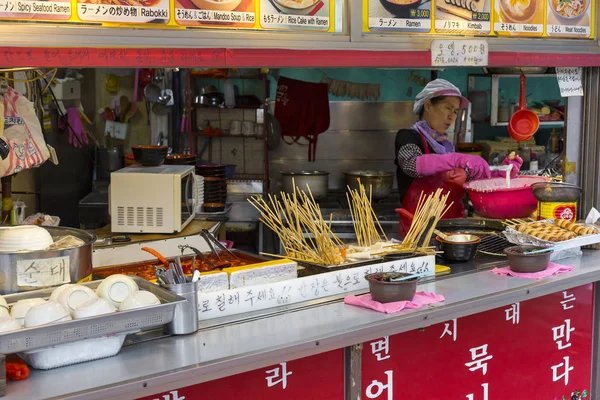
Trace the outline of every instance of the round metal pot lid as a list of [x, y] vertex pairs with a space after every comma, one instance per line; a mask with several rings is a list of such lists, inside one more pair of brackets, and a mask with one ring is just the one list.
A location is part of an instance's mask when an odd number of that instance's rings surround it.
[[347, 175], [365, 177], [382, 177], [393, 176], [396, 174], [393, 172], [384, 171], [370, 170], [358, 170], [360, 171], [356, 171], [344, 172], [345, 175]]
[[286, 172], [280, 172], [281, 175], [292, 176], [316, 176], [329, 175], [329, 172], [323, 171], [290, 171]]

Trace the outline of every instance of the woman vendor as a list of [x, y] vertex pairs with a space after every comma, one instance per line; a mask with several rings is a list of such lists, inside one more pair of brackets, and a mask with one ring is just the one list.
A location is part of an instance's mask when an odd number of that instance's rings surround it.
[[[419, 121], [409, 129], [402, 129], [396, 134], [395, 147], [398, 187], [403, 208], [414, 215], [421, 192], [427, 195], [432, 193], [441, 187], [445, 193], [450, 192], [448, 202], [454, 202], [443, 218], [464, 218], [463, 198], [464, 194], [463, 184], [468, 180], [474, 180], [505, 176], [503, 171], [491, 171], [485, 160], [479, 156], [457, 153], [446, 132], [455, 121], [459, 110], [466, 108], [469, 102], [455, 85], [441, 78], [430, 82], [417, 96], [412, 112], [419, 116]], [[501, 165], [513, 164], [510, 176], [516, 177], [523, 162], [518, 156], [511, 160], [507, 157]]]

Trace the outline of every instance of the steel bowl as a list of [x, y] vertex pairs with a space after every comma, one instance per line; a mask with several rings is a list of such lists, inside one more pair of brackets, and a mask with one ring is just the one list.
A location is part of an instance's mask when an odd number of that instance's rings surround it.
[[65, 283], [78, 283], [92, 277], [92, 245], [96, 240], [96, 236], [88, 232], [79, 229], [64, 227], [50, 227], [42, 226], [48, 231], [55, 241], [63, 236], [73, 236], [84, 241], [82, 245], [66, 249], [10, 252], [0, 252], [0, 295], [40, 289]]
[[282, 188], [283, 192], [290, 194], [294, 193], [296, 187], [308, 194], [307, 187], [310, 188], [310, 192], [315, 199], [325, 198], [328, 193], [329, 183], [328, 185], [329, 176], [329, 172], [323, 171], [293, 171], [289, 172], [279, 172], [282, 176]]
[[580, 198], [582, 191], [580, 187], [571, 184], [559, 182], [542, 182], [538, 183], [535, 183], [531, 186], [533, 194], [538, 201], [543, 202], [577, 202]]

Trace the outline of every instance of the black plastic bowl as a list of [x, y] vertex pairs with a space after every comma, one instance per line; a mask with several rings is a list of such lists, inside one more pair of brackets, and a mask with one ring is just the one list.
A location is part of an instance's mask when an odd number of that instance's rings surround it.
[[549, 250], [542, 253], [530, 254], [524, 254], [532, 251], [545, 249], [543, 247], [535, 246], [515, 246], [504, 249], [504, 253], [508, 255], [509, 266], [512, 271], [522, 273], [530, 273], [543, 271], [547, 268], [550, 261], [550, 257], [553, 251]]
[[442, 252], [442, 257], [448, 261], [461, 262], [465, 262], [474, 258], [477, 252], [478, 247], [481, 240], [478, 236], [476, 240], [464, 242], [447, 241], [438, 236], [436, 238], [438, 243], [438, 247]]
[[168, 147], [164, 146], [133, 146], [132, 151], [136, 162], [144, 166], [158, 166], [164, 163], [166, 157], [168, 152]]
[[383, 7], [389, 12], [395, 16], [403, 18], [408, 18], [410, 15], [410, 10], [418, 8], [421, 4], [421, 0], [411, 1], [403, 4], [395, 3], [391, 1], [387, 0], [380, 0]]
[[388, 272], [389, 273], [376, 273], [368, 274], [364, 277], [369, 283], [370, 291], [372, 299], [381, 303], [386, 303], [402, 301], [410, 301], [413, 299], [416, 292], [418, 278], [415, 278], [397, 282], [391, 282], [379, 281], [374, 278], [383, 275], [395, 278], [399, 278], [412, 275], [413, 274]]

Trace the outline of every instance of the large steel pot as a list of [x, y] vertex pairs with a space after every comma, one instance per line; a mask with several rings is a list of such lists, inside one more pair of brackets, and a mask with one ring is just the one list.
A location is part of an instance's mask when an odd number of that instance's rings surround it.
[[65, 283], [75, 283], [91, 279], [92, 269], [92, 246], [96, 239], [96, 236], [83, 230], [65, 227], [44, 227], [56, 241], [60, 237], [71, 235], [84, 241], [82, 245], [66, 249], [16, 252], [0, 252], [0, 294], [6, 294], [39, 289], [46, 287], [55, 286]]
[[367, 170], [362, 171], [353, 171], [344, 173], [346, 184], [350, 189], [358, 189], [362, 183], [368, 195], [371, 189], [372, 191], [372, 199], [377, 200], [387, 198], [391, 193], [393, 186], [393, 181], [395, 174], [394, 172]]
[[328, 193], [328, 184], [329, 172], [321, 171], [294, 171], [290, 172], [279, 172], [282, 176], [282, 191], [289, 194], [293, 194], [295, 189], [294, 185], [298, 187], [303, 191], [306, 192], [307, 184], [310, 189], [310, 191], [315, 199], [325, 198]]

